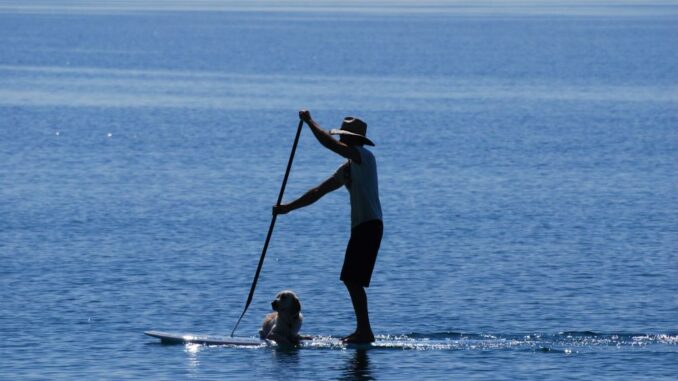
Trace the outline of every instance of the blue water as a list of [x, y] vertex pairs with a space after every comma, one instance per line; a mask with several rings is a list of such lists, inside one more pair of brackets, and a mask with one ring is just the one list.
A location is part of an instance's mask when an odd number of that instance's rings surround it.
[[[309, 7], [300, 2], [156, 2], [0, 1], [0, 380], [145, 379], [567, 379], [674, 379], [678, 366], [678, 7], [674, 2], [520, 3], [407, 2], [319, 3]], [[286, 165], [301, 107], [309, 108], [324, 128], [335, 128], [347, 114], [367, 120], [378, 163], [386, 231], [369, 294], [372, 325], [379, 339], [409, 343], [392, 349], [341, 349], [331, 346], [294, 350], [162, 345], [142, 333], [149, 329], [228, 335], [244, 307]], [[336, 337], [352, 332], [354, 322], [349, 298], [338, 278], [350, 224], [347, 193], [341, 189], [308, 208], [279, 217], [252, 305], [236, 333], [253, 337], [277, 290], [293, 288], [302, 299], [305, 333]], [[322, 148], [304, 129], [286, 192], [288, 201], [330, 175], [342, 160]]]

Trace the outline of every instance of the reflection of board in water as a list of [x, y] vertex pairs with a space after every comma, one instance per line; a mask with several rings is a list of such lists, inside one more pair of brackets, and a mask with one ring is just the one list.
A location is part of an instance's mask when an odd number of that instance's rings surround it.
[[[601, 334], [590, 332], [566, 332], [548, 335], [524, 334], [501, 335], [451, 333], [419, 334], [415, 333], [399, 336], [378, 336], [376, 342], [369, 344], [343, 344], [339, 338], [327, 336], [316, 336], [309, 340], [303, 340], [299, 348], [312, 349], [352, 348], [410, 350], [523, 350], [540, 352], [571, 353], [611, 350], [627, 350], [670, 345], [673, 349], [678, 342], [678, 336], [674, 334]], [[236, 337], [212, 335], [200, 335], [185, 333], [172, 333], [156, 331], [148, 331], [144, 334], [160, 339], [163, 344], [193, 344], [251, 347], [276, 347], [275, 342], [254, 337]]]

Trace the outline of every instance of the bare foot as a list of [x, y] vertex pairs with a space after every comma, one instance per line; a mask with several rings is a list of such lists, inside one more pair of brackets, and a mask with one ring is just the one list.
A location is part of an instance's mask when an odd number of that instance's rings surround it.
[[371, 343], [375, 341], [374, 335], [370, 332], [365, 334], [356, 332], [342, 339], [342, 342], [346, 344], [366, 344]]

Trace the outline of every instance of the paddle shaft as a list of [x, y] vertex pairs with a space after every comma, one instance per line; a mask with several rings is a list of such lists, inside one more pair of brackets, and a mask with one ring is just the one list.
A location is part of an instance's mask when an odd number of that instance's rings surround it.
[[[276, 221], [277, 215], [273, 214], [272, 218], [259, 262], [244, 309], [231, 334], [233, 338], [234, 333], [252, 301], [254, 293], [261, 270], [262, 269], [265, 257]], [[284, 177], [277, 201], [276, 206], [281, 205], [286, 185], [290, 172], [295, 153], [303, 125], [303, 120], [300, 120], [289, 159]]]

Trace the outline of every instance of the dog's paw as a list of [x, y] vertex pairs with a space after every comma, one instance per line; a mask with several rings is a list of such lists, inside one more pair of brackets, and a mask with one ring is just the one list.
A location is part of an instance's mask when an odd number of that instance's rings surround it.
[[301, 343], [298, 339], [285, 337], [285, 336], [278, 335], [271, 333], [266, 338], [266, 339], [274, 341], [278, 346], [283, 347], [293, 347], [297, 346]]

